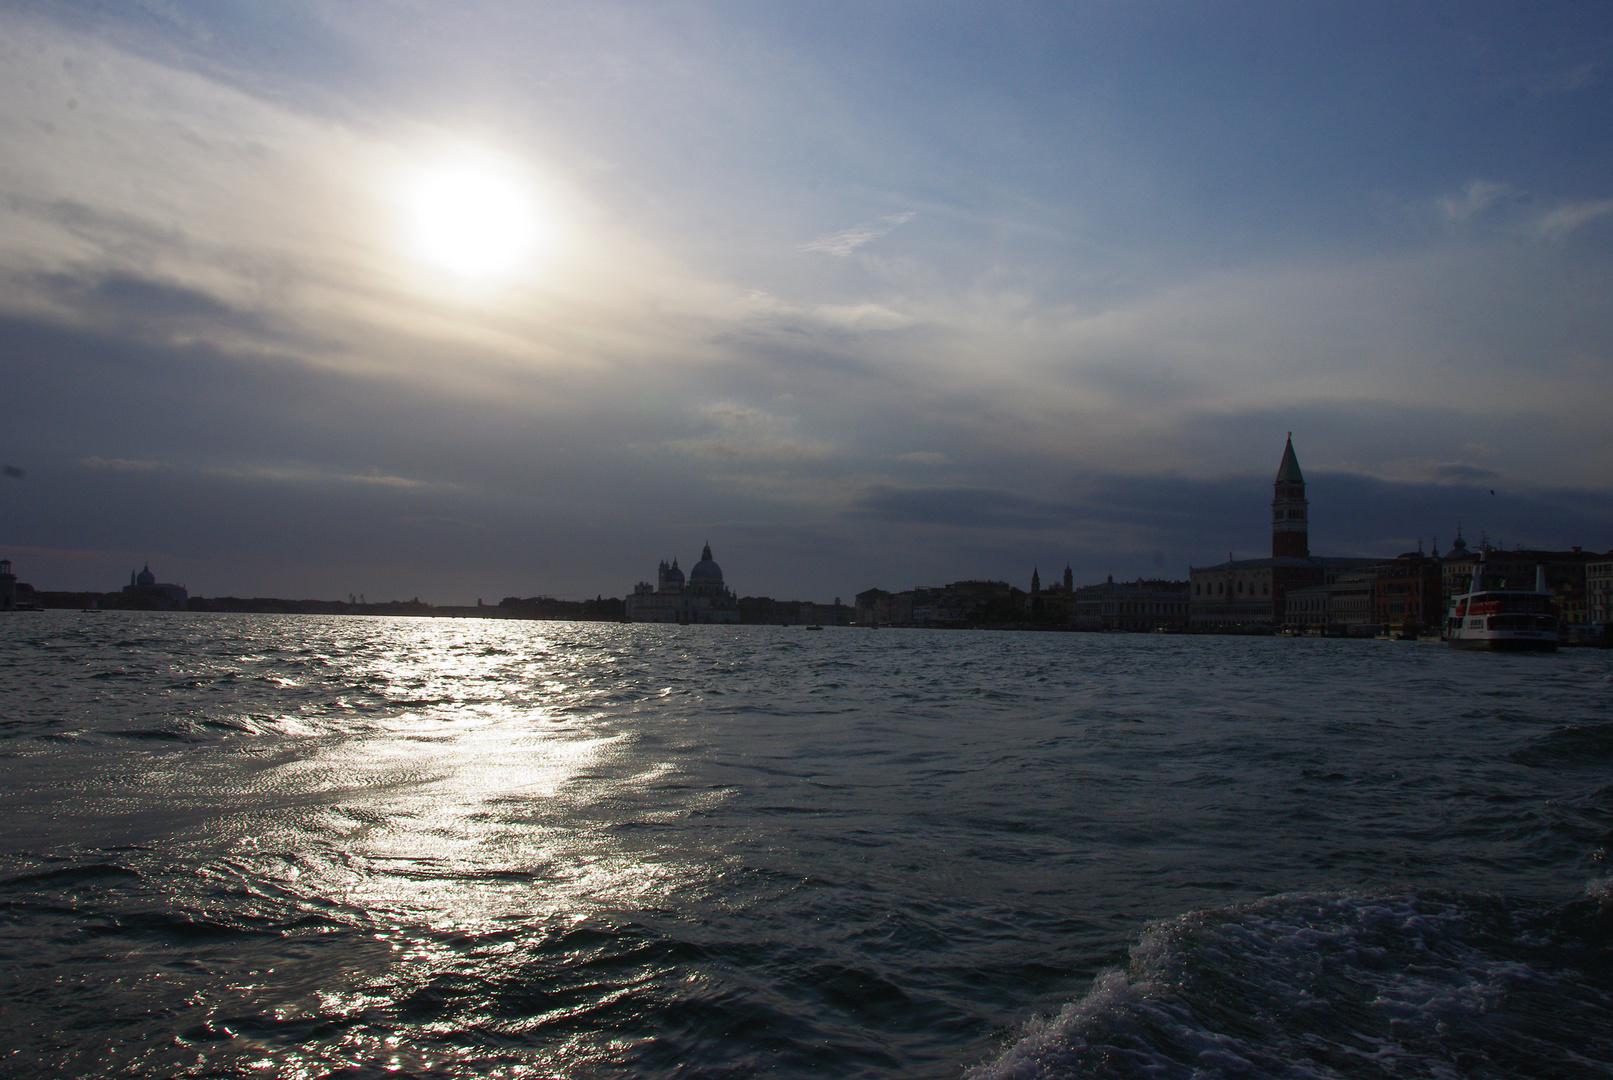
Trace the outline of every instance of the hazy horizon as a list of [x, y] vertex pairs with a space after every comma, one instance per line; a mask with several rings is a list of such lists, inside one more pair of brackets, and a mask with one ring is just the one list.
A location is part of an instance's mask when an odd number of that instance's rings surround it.
[[1613, 548], [1613, 332], [1613, 10], [1583, 5], [1000, 4], [508, 4], [488, 1], [441, 9], [420, 4], [0, 3], [0, 187], [7, 226], [0, 241], [0, 458], [27, 475], [0, 478], [0, 552], [37, 588], [115, 590], [141, 564], [201, 595], [403, 598], [453, 605], [512, 595], [622, 596], [673, 555], [689, 566], [707, 541], [737, 593], [820, 600], [967, 578], [1130, 578], [1269, 553], [1266, 504], [1287, 431], [1310, 483], [1313, 552], [1386, 556], [1465, 533], [1535, 547]]

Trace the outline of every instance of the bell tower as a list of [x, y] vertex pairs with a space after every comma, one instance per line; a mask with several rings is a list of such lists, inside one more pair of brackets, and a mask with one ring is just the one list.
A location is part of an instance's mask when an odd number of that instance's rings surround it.
[[1274, 498], [1272, 504], [1272, 557], [1308, 557], [1308, 501], [1305, 496], [1305, 483], [1292, 444], [1292, 433], [1290, 433], [1274, 484]]

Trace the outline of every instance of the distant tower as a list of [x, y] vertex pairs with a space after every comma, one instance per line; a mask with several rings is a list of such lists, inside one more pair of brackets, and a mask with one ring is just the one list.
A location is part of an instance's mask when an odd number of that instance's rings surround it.
[[1064, 569], [1063, 576], [1064, 591], [1067, 593], [1073, 592], [1073, 572], [1071, 567], [1067, 564]]
[[1292, 444], [1292, 433], [1290, 433], [1274, 484], [1272, 531], [1272, 557], [1308, 557], [1308, 501], [1305, 496], [1305, 483]]
[[670, 565], [663, 560], [658, 567], [657, 593], [680, 593], [684, 591], [685, 583], [685, 575], [678, 565], [678, 561], [675, 556]]
[[1032, 595], [1040, 594], [1041, 588], [1039, 574], [1039, 569], [1033, 568], [1030, 591]]

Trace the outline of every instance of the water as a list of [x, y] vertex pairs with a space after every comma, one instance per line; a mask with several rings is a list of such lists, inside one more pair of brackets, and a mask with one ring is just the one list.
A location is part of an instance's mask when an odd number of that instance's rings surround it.
[[1432, 644], [1145, 636], [590, 625], [469, 621], [44, 612], [0, 619], [0, 1073], [9, 1076], [1335, 1077], [1606, 1077], [1613, 1069], [1613, 905], [1605, 878], [1613, 824], [1613, 655], [1580, 649], [1546, 657], [1463, 654]]

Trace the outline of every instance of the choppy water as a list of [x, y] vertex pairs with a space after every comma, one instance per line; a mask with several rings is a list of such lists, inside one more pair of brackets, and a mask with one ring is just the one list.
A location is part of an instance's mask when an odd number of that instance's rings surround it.
[[0, 1072], [7, 1076], [1130, 1077], [1604, 1077], [1613, 1071], [1613, 908], [1605, 879], [1613, 821], [1613, 654], [1483, 657], [1430, 644], [1100, 635], [1059, 635], [48, 612], [0, 618]]

